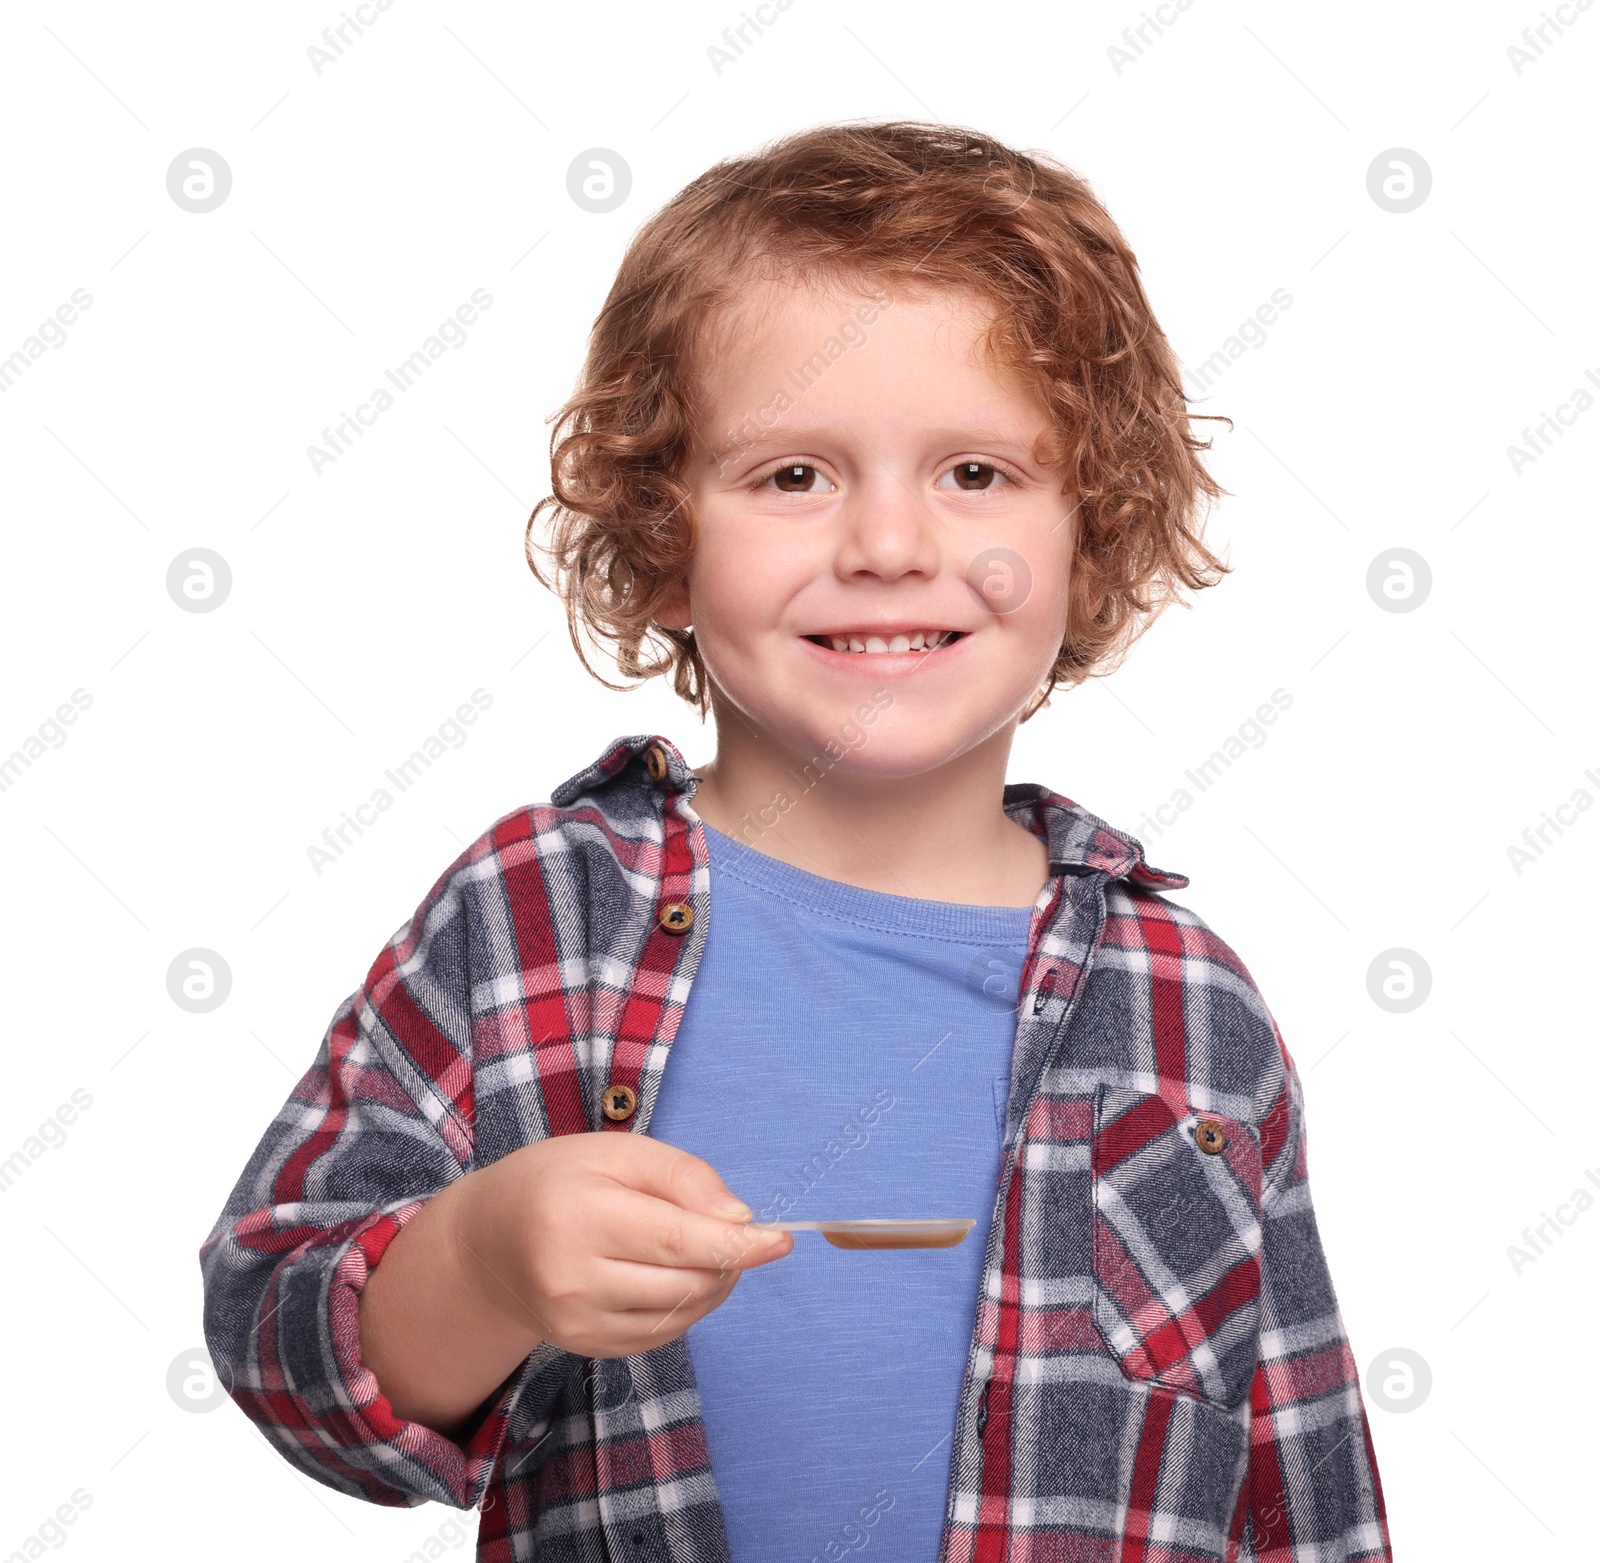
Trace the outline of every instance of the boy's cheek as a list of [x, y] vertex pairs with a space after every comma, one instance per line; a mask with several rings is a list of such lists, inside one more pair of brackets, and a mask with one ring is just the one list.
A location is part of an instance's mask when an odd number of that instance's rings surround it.
[[984, 608], [996, 616], [1009, 616], [1024, 607], [1032, 595], [1034, 571], [1027, 557], [1008, 547], [995, 545], [979, 551], [968, 564], [965, 575], [967, 585]]

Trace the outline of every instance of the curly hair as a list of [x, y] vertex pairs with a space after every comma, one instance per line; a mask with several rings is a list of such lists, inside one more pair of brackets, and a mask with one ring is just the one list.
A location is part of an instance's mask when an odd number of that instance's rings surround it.
[[[1179, 590], [1215, 585], [1229, 569], [1200, 540], [1206, 506], [1226, 493], [1202, 465], [1184, 391], [1177, 359], [1151, 311], [1132, 250], [1086, 181], [1045, 153], [1021, 153], [978, 131], [910, 121], [833, 124], [798, 132], [708, 169], [647, 220], [634, 236], [592, 330], [576, 392], [551, 420], [551, 493], [534, 508], [524, 533], [525, 556], [535, 577], [563, 599], [573, 646], [586, 669], [606, 687], [620, 690], [591, 666], [578, 631], [613, 647], [618, 670], [632, 682], [669, 674], [676, 694], [706, 713], [711, 694], [694, 632], [652, 622], [685, 580], [695, 533], [685, 473], [696, 443], [697, 364], [757, 273], [843, 291], [886, 282], [917, 293], [956, 289], [988, 300], [996, 316], [984, 343], [995, 360], [1035, 384], [1052, 420], [1042, 459], [1070, 474], [1064, 493], [1078, 496], [1064, 635], [1049, 676], [1021, 718], [1027, 721], [1055, 689], [1109, 671]], [[549, 580], [535, 559], [532, 531], [545, 508], [552, 507]]]

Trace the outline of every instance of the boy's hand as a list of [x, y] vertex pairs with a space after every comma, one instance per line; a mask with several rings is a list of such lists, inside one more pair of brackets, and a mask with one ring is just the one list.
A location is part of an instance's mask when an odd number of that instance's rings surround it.
[[650, 1349], [676, 1338], [728, 1297], [742, 1270], [791, 1252], [791, 1234], [748, 1231], [749, 1211], [732, 1195], [708, 1162], [643, 1134], [598, 1131], [560, 1135], [531, 1143], [461, 1181], [454, 1223], [462, 1272], [489, 1312], [579, 1356], [612, 1358]]

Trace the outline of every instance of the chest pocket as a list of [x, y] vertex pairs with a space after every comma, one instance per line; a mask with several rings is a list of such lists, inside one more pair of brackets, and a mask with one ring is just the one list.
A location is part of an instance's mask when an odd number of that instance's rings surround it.
[[1101, 1085], [1095, 1095], [1091, 1153], [1093, 1313], [1097, 1329], [1129, 1378], [1156, 1384], [1231, 1408], [1244, 1402], [1254, 1377], [1259, 1341], [1262, 1157], [1259, 1138], [1248, 1124], [1222, 1114], [1175, 1106], [1159, 1096]]

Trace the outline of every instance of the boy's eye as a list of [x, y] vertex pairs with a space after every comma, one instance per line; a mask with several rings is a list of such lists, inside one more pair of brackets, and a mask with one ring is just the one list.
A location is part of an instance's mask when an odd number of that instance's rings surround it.
[[[979, 492], [998, 486], [993, 479], [1012, 480], [1004, 470], [992, 464], [975, 461], [964, 461], [954, 465], [944, 476], [956, 478], [954, 487], [964, 491]], [[949, 487], [941, 478], [938, 487]]]
[[772, 483], [780, 493], [804, 493], [820, 491], [813, 487], [812, 480], [823, 477], [816, 467], [807, 463], [793, 462], [781, 467], [762, 480], [758, 487]]
[[[937, 486], [971, 492], [984, 492], [999, 486], [998, 479], [1008, 483], [1015, 481], [1006, 470], [994, 464], [975, 461], [964, 461], [956, 464], [944, 474]], [[813, 464], [792, 461], [762, 478], [757, 487], [772, 485], [780, 492], [791, 493], [819, 492], [818, 481], [828, 482]], [[954, 477], [954, 485], [947, 484], [943, 478]]]

